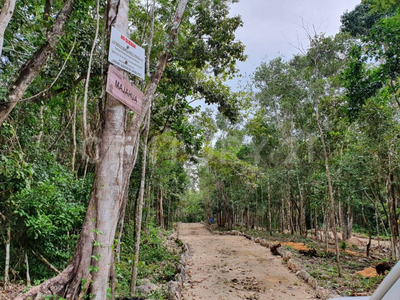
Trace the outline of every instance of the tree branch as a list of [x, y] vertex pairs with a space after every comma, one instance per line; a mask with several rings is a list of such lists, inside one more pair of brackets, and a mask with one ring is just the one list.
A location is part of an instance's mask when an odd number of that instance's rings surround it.
[[42, 68], [47, 62], [51, 54], [59, 43], [60, 37], [63, 33], [65, 25], [70, 17], [73, 8], [74, 0], [66, 0], [53, 25], [52, 30], [47, 33], [47, 40], [45, 44], [37, 50], [31, 58], [20, 70], [19, 74], [14, 82], [11, 84], [7, 94], [8, 102], [0, 103], [0, 127], [15, 106], [17, 102], [21, 99], [30, 85], [37, 76]]

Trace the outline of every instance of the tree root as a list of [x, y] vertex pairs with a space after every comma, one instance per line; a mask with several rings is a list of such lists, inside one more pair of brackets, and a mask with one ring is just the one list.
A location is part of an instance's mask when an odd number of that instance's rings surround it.
[[20, 300], [35, 299], [39, 296], [40, 297], [46, 295], [57, 295], [62, 296], [65, 292], [69, 282], [71, 282], [74, 278], [74, 266], [71, 264], [62, 272], [57, 276], [46, 281], [39, 285], [32, 288], [27, 292], [19, 295], [15, 300]]

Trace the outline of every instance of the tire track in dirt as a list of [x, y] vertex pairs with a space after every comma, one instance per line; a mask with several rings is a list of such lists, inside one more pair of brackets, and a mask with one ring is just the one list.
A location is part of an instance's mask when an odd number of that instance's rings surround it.
[[234, 300], [238, 299], [259, 300], [268, 300], [315, 299], [315, 291], [282, 265], [281, 258], [273, 256], [268, 249], [248, 240], [244, 237], [224, 235], [213, 235], [201, 224], [179, 224], [178, 231], [180, 239], [185, 243], [189, 244], [189, 257], [187, 267], [188, 277], [183, 292], [183, 300], [215, 300]]

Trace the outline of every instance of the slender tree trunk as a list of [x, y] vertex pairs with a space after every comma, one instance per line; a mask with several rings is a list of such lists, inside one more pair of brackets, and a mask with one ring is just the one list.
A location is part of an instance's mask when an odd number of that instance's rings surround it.
[[138, 205], [135, 218], [136, 219], [135, 224], [135, 249], [130, 288], [131, 298], [135, 297], [136, 287], [137, 274], [139, 258], [140, 244], [141, 233], [142, 217], [142, 213], [144, 196], [146, 176], [147, 147], [148, 138], [150, 122], [151, 113], [149, 108], [147, 118], [147, 122], [143, 140], [142, 161], [142, 170], [140, 186], [139, 196], [137, 200], [138, 201]]
[[[146, 224], [150, 225], [151, 215], [151, 188], [152, 172], [150, 172], [149, 181], [148, 179], [147, 188], [146, 196], [147, 202], [147, 209]], [[149, 226], [145, 226], [146, 234], [148, 234], [148, 232]], [[151, 156], [150, 154], [149, 156]]]
[[[89, 88], [90, 75], [91, 71], [93, 56], [97, 42], [99, 31], [100, 13], [99, 15], [100, 4], [100, 0], [97, 0], [96, 13], [96, 27], [95, 34], [89, 58], [88, 68], [87, 69], [87, 74], [85, 82], [84, 92], [83, 107], [83, 131], [84, 145], [84, 149], [87, 154], [90, 154], [90, 145], [88, 145], [89, 131], [87, 119], [87, 108]], [[125, 24], [121, 24], [123, 28]], [[125, 28], [122, 30], [126, 31], [126, 29]]]
[[154, 24], [155, 18], [154, 14], [155, 6], [155, 0], [153, 0], [153, 3], [150, 12], [151, 24], [150, 35], [148, 41], [147, 53], [146, 58], [146, 73], [149, 78], [150, 76], [150, 61], [152, 46], [154, 34]]
[[392, 188], [392, 182], [393, 174], [389, 174], [386, 181], [387, 195], [388, 206], [389, 212], [389, 224], [391, 231], [391, 246], [392, 256], [393, 260], [398, 258], [397, 239], [399, 234], [397, 221], [396, 210], [395, 198], [393, 197]]
[[288, 184], [288, 194], [287, 198], [288, 216], [288, 224], [291, 235], [294, 235], [295, 229], [294, 220], [293, 222], [294, 217], [294, 213], [292, 200], [291, 193], [291, 186], [289, 182]]
[[72, 128], [73, 146], [73, 150], [71, 162], [72, 173], [74, 173], [75, 169], [76, 152], [77, 148], [76, 135], [76, 124], [77, 106], [77, 97], [78, 97], [77, 93], [75, 93], [74, 98], [74, 105], [72, 119]]
[[315, 228], [314, 234], [316, 238], [318, 235], [318, 215], [317, 208], [315, 208], [314, 211], [315, 212], [314, 217], [314, 230]]
[[0, 56], [1, 58], [4, 39], [4, 34], [7, 27], [13, 15], [16, 2], [16, 0], [5, 0], [3, 7], [1, 8], [0, 19]]
[[363, 203], [362, 205], [362, 215], [364, 223], [368, 230], [368, 235], [369, 239], [368, 243], [366, 247], [366, 256], [368, 260], [370, 257], [370, 251], [372, 235], [372, 229], [370, 224], [367, 220], [365, 216], [364, 207]]
[[379, 221], [378, 210], [377, 203], [375, 200], [374, 204], [375, 214], [375, 221], [377, 222], [375, 222], [377, 234], [378, 246], [378, 247], [380, 246], [380, 242], [381, 238], [380, 237], [379, 225]]
[[347, 210], [347, 238], [351, 238], [352, 237], [353, 219], [353, 214], [351, 208], [350, 203], [348, 203]]
[[345, 221], [346, 217], [344, 216], [348, 215], [343, 211], [347, 208], [346, 207], [343, 203], [342, 205], [342, 201], [339, 201], [338, 207], [339, 213], [339, 225], [341, 229], [342, 233], [342, 238], [343, 240], [347, 240], [347, 225], [346, 227], [347, 222]]
[[[122, 206], [122, 212], [120, 212], [119, 223], [118, 242], [117, 240], [116, 252], [117, 256], [116, 258], [118, 263], [120, 263], [121, 248], [121, 244], [124, 230], [126, 208], [129, 195], [129, 189], [126, 189]], [[139, 149], [139, 142], [135, 148], [133, 155], [134, 156], [134, 160], [133, 164], [135, 165], [136, 164], [137, 156]], [[128, 217], [128, 221], [129, 223], [129, 219]]]
[[271, 231], [272, 229], [272, 219], [271, 208], [272, 210], [271, 201], [271, 194], [270, 187], [270, 183], [269, 180], [267, 184], [268, 196], [268, 231]]
[[280, 232], [283, 233], [286, 227], [285, 218], [285, 210], [284, 199], [281, 195], [281, 201], [280, 218]]
[[30, 286], [31, 284], [30, 274], [29, 265], [28, 254], [26, 250], [25, 253], [25, 258], [26, 274], [26, 282], [27, 286]]
[[170, 199], [166, 202], [168, 203], [167, 206], [167, 212], [166, 225], [166, 229], [168, 230], [170, 229], [170, 225], [172, 221], [171, 216], [171, 210], [170, 212], [171, 206], [171, 199]]
[[338, 225], [341, 230], [342, 230], [343, 226], [343, 216], [342, 205], [342, 201], [340, 199], [340, 193], [338, 197], [339, 198], [338, 203]]
[[37, 140], [37, 146], [39, 149], [42, 139], [43, 135], [44, 121], [43, 114], [44, 106], [42, 101], [40, 108], [39, 114], [40, 124], [40, 131]]
[[300, 235], [305, 236], [307, 236], [306, 216], [305, 208], [305, 204], [304, 197], [302, 191], [302, 189], [300, 183], [299, 178], [297, 175], [298, 189], [299, 187], [300, 205], [300, 220], [299, 224], [300, 230]]
[[163, 202], [163, 192], [161, 188], [160, 187], [159, 196], [159, 208], [158, 206], [159, 212], [159, 225], [161, 229], [163, 229], [165, 228], [164, 219]]
[[[121, 246], [123, 234], [125, 220], [126, 206], [126, 202], [124, 207], [119, 219], [119, 226], [118, 239], [116, 247], [116, 259], [118, 263], [120, 263], [121, 253]], [[125, 194], [124, 199], [128, 199], [129, 196]], [[129, 193], [128, 189], [126, 189], [125, 193]]]
[[5, 261], [4, 280], [4, 290], [6, 290], [9, 282], [9, 276], [10, 258], [10, 253], [11, 235], [11, 228], [9, 225], [7, 228], [7, 237], [5, 245], [6, 251]]
[[328, 256], [329, 252], [328, 250], [329, 248], [329, 218], [327, 213], [325, 208], [325, 210], [323, 210], [323, 229], [324, 247], [324, 251], [326, 256]]
[[46, 63], [51, 53], [53, 53], [60, 39], [60, 37], [63, 33], [64, 28], [69, 18], [73, 8], [74, 0], [66, 0], [53, 25], [52, 30], [47, 33], [47, 40], [45, 44], [34, 53], [32, 57], [21, 69], [15, 81], [11, 84], [7, 94], [8, 102], [4, 102], [0, 103], [0, 127], [17, 103], [20, 101], [29, 86], [37, 76], [42, 68]]
[[336, 258], [337, 265], [338, 271], [338, 276], [341, 277], [341, 272], [339, 252], [339, 248], [338, 237], [336, 228], [335, 213], [335, 203], [332, 184], [331, 181], [329, 166], [328, 156], [325, 143], [324, 134], [320, 122], [319, 115], [318, 102], [315, 108], [316, 116], [316, 120], [320, 135], [321, 143], [322, 143], [324, 159], [327, 179], [328, 183], [329, 196], [330, 202], [330, 220], [333, 233], [335, 242]]

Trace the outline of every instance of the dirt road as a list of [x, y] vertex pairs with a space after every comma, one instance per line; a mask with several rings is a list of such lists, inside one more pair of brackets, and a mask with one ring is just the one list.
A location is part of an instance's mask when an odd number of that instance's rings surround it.
[[233, 236], [213, 235], [200, 224], [180, 224], [178, 228], [179, 237], [185, 243], [189, 243], [189, 256], [187, 268], [188, 276], [183, 293], [183, 300], [234, 300], [239, 299], [256, 300], [286, 300], [295, 299], [299, 300], [310, 299], [315, 299], [315, 291], [287, 269], [281, 262], [281, 258], [273, 256], [268, 249], [239, 236]]

